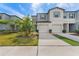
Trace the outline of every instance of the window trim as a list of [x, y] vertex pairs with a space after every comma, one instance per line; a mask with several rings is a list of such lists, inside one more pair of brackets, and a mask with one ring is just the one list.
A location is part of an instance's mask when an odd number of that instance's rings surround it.
[[74, 17], [75, 19], [75, 13], [69, 13], [69, 18], [73, 19]]
[[46, 19], [46, 15], [40, 15], [40, 19]]
[[58, 18], [60, 17], [60, 12], [56, 11], [53, 13], [53, 17]]
[[63, 16], [64, 19], [68, 18], [66, 17], [68, 16]]

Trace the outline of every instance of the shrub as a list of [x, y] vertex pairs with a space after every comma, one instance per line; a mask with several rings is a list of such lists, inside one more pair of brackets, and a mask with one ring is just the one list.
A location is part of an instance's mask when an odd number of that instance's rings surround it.
[[79, 34], [79, 30], [75, 30], [76, 33]]
[[36, 30], [36, 32], [39, 32], [39, 30]]
[[49, 33], [52, 33], [52, 29], [49, 29]]
[[66, 33], [66, 30], [62, 30], [63, 33]]
[[0, 24], [7, 24], [11, 21], [9, 20], [4, 20], [0, 19]]

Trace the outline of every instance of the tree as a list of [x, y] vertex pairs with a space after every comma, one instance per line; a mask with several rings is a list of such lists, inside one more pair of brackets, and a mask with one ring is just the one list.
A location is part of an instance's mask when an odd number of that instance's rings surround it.
[[11, 32], [16, 32], [20, 30], [16, 28], [19, 28], [20, 23], [19, 25], [20, 21], [20, 20], [15, 19], [13, 20], [9, 20], [11, 21], [7, 24], [10, 24], [11, 30]]
[[24, 31], [26, 36], [27, 36], [32, 32], [33, 26], [32, 20], [28, 17], [24, 17], [22, 21], [22, 31]]
[[13, 21], [15, 24], [16, 31], [21, 31], [21, 26], [22, 22], [21, 24], [22, 20], [15, 20]]

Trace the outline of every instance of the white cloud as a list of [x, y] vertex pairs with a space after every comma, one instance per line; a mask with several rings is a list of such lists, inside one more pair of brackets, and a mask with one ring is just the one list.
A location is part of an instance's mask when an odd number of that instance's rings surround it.
[[67, 10], [78, 10], [79, 8], [79, 4], [77, 3], [57, 3], [56, 5], [57, 7], [61, 7]]
[[2, 8], [7, 11], [11, 12], [13, 14], [18, 16], [22, 18], [23, 16], [24, 18], [24, 15], [17, 11], [16, 11], [13, 9], [3, 4], [0, 4], [0, 8]]
[[33, 14], [40, 13], [41, 11], [41, 13], [45, 11], [42, 9], [42, 5], [44, 4], [40, 3], [32, 3], [31, 8], [31, 9], [33, 12]]

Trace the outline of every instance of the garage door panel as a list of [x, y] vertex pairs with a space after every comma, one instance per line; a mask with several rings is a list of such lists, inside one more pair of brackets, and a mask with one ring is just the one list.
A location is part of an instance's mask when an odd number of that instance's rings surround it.
[[49, 24], [39, 24], [38, 27], [39, 33], [48, 33], [50, 28], [51, 30], [52, 29], [53, 34], [54, 33], [57, 33], [62, 32], [62, 25], [60, 24], [52, 24], [52, 26], [50, 27]]
[[40, 26], [39, 28], [39, 32], [48, 32], [48, 27], [46, 26]]
[[46, 24], [42, 25], [37, 26], [39, 27], [39, 32], [48, 32], [49, 28], [50, 27]]
[[62, 26], [60, 25], [53, 25], [52, 28], [52, 32], [58, 33], [56, 32], [62, 32]]

